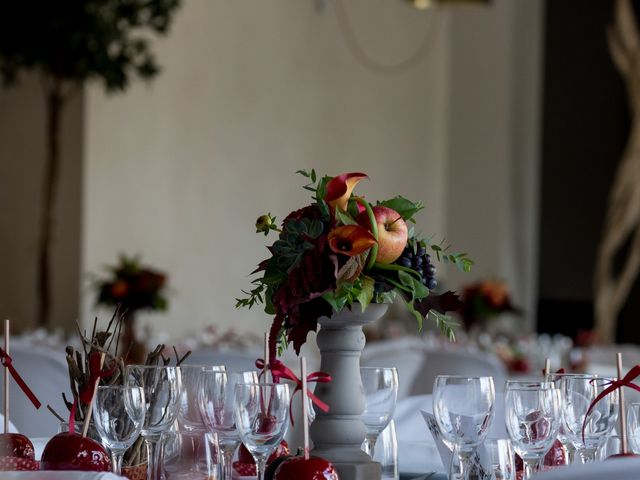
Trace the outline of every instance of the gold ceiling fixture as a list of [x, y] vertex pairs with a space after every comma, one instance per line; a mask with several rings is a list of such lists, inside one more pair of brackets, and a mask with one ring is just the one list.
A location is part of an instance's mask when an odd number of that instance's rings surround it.
[[489, 4], [491, 0], [404, 0], [409, 3], [415, 8], [419, 10], [425, 10], [437, 6], [444, 6], [456, 4]]

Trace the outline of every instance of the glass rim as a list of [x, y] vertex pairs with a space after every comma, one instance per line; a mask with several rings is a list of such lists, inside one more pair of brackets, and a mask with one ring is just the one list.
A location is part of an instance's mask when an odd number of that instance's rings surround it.
[[552, 382], [548, 381], [542, 381], [514, 380], [507, 380], [505, 383], [505, 391], [510, 390], [521, 390], [552, 389], [557, 389], [556, 385]]
[[144, 365], [133, 364], [129, 365], [126, 365], [126, 369], [176, 369], [180, 368], [180, 366], [170, 365]]
[[366, 366], [362, 366], [361, 365], [360, 370], [384, 370], [397, 371], [397, 367], [382, 367]]
[[605, 381], [609, 382], [618, 380], [618, 378], [614, 376], [601, 377], [599, 376], [581, 375], [577, 375], [575, 376], [569, 377], [569, 379], [580, 379], [592, 381], [592, 380], [599, 381]]
[[96, 389], [126, 389], [144, 389], [144, 387], [139, 385], [98, 385]]
[[475, 380], [486, 379], [490, 379], [494, 380], [494, 376], [475, 376], [453, 375], [436, 375], [436, 380], [439, 378], [443, 378], [448, 379], [446, 378], [455, 379]]
[[288, 385], [284, 383], [264, 382], [255, 383], [249, 382], [237, 382], [235, 385], [236, 389], [239, 386], [250, 386], [254, 387], [259, 386], [270, 386], [268, 387], [277, 386], [283, 386], [288, 388]]
[[[222, 365], [214, 365], [194, 364], [186, 364], [182, 365], [176, 366], [176, 368], [199, 368], [206, 369], [203, 371], [226, 371], [226, 366]], [[205, 370], [207, 369], [211, 369], [214, 368], [218, 368], [223, 369], [225, 370]]]

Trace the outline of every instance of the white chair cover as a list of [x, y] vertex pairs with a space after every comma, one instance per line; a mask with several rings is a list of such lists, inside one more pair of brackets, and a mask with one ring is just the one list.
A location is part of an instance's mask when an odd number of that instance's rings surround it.
[[47, 409], [47, 404], [51, 405], [63, 418], [68, 416], [68, 411], [62, 398], [62, 392], [66, 393], [68, 399], [71, 399], [69, 376], [64, 351], [55, 351], [45, 347], [38, 347], [16, 344], [12, 344], [10, 354], [13, 360], [13, 365], [38, 398], [43, 406], [37, 411], [12, 378], [10, 382], [10, 419], [15, 425], [19, 432], [30, 437], [50, 437], [58, 432], [60, 423]]
[[637, 480], [640, 476], [640, 458], [621, 458], [623, 459], [608, 460], [601, 462], [586, 464], [576, 464], [566, 467], [559, 468], [537, 474], [532, 477], [538, 480], [602, 480], [606, 479], [617, 480]]

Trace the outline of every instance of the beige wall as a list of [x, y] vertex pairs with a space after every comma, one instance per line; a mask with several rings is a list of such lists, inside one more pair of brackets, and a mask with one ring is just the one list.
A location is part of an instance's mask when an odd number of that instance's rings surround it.
[[[40, 208], [45, 158], [45, 96], [36, 75], [23, 75], [18, 84], [10, 89], [0, 89], [0, 254], [2, 273], [0, 277], [0, 316], [12, 319], [15, 330], [36, 326], [37, 272], [37, 248]], [[52, 253], [52, 325], [72, 327], [78, 317], [79, 295], [80, 204], [82, 164], [81, 153], [82, 129], [82, 95], [77, 95], [68, 103], [63, 120], [62, 158], [57, 208], [55, 212]]]
[[[331, 5], [319, 12], [312, 1], [273, 0], [268, 2], [192, 0], [185, 2], [169, 37], [157, 43], [159, 58], [165, 72], [150, 85], [135, 84], [126, 95], [109, 98], [97, 87], [87, 91], [83, 232], [83, 271], [96, 272], [103, 264], [113, 262], [119, 252], [140, 252], [149, 263], [169, 271], [173, 291], [169, 313], [147, 318], [152, 326], [175, 334], [197, 330], [210, 323], [245, 330], [263, 331], [269, 323], [261, 310], [234, 310], [234, 300], [249, 283], [248, 272], [267, 254], [265, 237], [254, 234], [255, 218], [268, 210], [281, 219], [291, 210], [309, 201], [294, 170], [313, 167], [328, 174], [363, 170], [372, 178], [357, 189], [374, 200], [400, 194], [427, 202], [428, 210], [419, 217], [424, 234], [445, 233], [445, 138], [447, 15], [432, 16], [414, 11], [401, 2], [354, 0], [344, 3], [358, 37], [381, 61], [390, 62], [406, 57], [421, 41], [431, 20], [438, 29], [426, 59], [408, 72], [395, 75], [374, 73], [355, 62], [340, 35]], [[89, 318], [90, 297], [85, 295], [84, 318]]]

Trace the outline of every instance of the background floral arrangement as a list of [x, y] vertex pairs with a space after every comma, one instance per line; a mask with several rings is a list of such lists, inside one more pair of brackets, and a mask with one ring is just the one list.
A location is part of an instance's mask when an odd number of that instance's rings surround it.
[[140, 260], [137, 256], [129, 257], [121, 254], [118, 265], [105, 267], [109, 274], [107, 278], [95, 280], [95, 285], [97, 292], [96, 304], [108, 306], [122, 306], [123, 310], [131, 312], [144, 309], [162, 311], [167, 310], [168, 302], [165, 296], [167, 277], [165, 273], [141, 265]]
[[462, 306], [460, 312], [465, 328], [469, 329], [474, 326], [482, 323], [503, 313], [520, 313], [519, 309], [513, 305], [507, 285], [504, 281], [492, 279], [485, 279], [467, 285], [463, 288], [462, 299]]
[[465, 253], [448, 253], [448, 248], [415, 235], [413, 216], [424, 207], [422, 203], [411, 201], [401, 196], [371, 204], [362, 197], [352, 195], [354, 187], [368, 175], [361, 173], [347, 173], [332, 177], [317, 177], [315, 170], [298, 172], [310, 181], [304, 188], [313, 193], [313, 203], [290, 213], [279, 228], [272, 214], [262, 215], [256, 222], [256, 232], [268, 235], [272, 230], [278, 232], [278, 238], [268, 249], [272, 255], [260, 263], [254, 272], [262, 275], [253, 281], [254, 288], [246, 293], [246, 297], [237, 299], [236, 307], [250, 307], [264, 302], [266, 314], [275, 315], [270, 332], [270, 356], [285, 349], [290, 341], [298, 354], [309, 331], [316, 331], [318, 319], [357, 305], [364, 311], [370, 303], [389, 303], [400, 297], [415, 316], [420, 329], [424, 317], [431, 316], [448, 338], [454, 339], [454, 323], [445, 313], [460, 308], [458, 296], [451, 292], [436, 295], [430, 292], [436, 288], [435, 271], [428, 250], [439, 260], [452, 263], [465, 272], [471, 269], [472, 261]]

